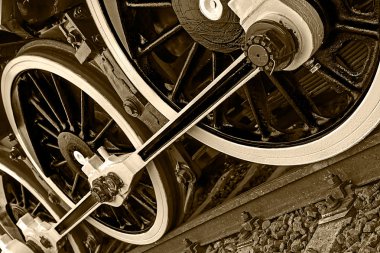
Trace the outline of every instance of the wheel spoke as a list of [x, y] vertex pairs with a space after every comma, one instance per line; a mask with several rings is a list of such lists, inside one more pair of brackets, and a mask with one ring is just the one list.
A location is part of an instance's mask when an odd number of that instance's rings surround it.
[[61, 160], [63, 161], [57, 162], [52, 163], [52, 167], [59, 167], [63, 166], [67, 164], [67, 161], [65, 160]]
[[109, 208], [111, 211], [116, 220], [116, 221], [119, 225], [119, 228], [122, 229], [125, 227], [125, 222], [124, 224], [122, 223], [120, 217], [119, 219], [119, 215], [117, 211], [115, 211], [115, 208], [111, 206], [109, 206]]
[[89, 142], [89, 145], [93, 145], [94, 144], [101, 139], [108, 129], [115, 123], [113, 119], [110, 119], [107, 123], [99, 132], [92, 141]]
[[27, 201], [26, 201], [27, 199], [26, 192], [22, 184], [20, 184], [21, 196], [24, 209], [25, 208], [27, 208]]
[[154, 199], [154, 190], [152, 186], [150, 185], [145, 184], [140, 182], [137, 191], [150, 206], [154, 209], [156, 209], [156, 204], [157, 204], [155, 200]]
[[140, 229], [142, 229], [144, 228], [144, 224], [143, 221], [141, 221], [140, 217], [137, 215], [131, 207], [130, 204], [126, 203], [125, 202], [124, 206], [126, 210], [132, 219], [134, 221], [132, 222], [131, 223]]
[[80, 112], [80, 118], [81, 124], [79, 137], [85, 140], [90, 136], [88, 136], [90, 131], [90, 124], [94, 118], [94, 105], [92, 99], [90, 99], [88, 95], [83, 91], [81, 91]]
[[[27, 73], [28, 77], [32, 80], [32, 82], [39, 92], [51, 111], [59, 122], [63, 130], [64, 128], [65, 130], [66, 125], [64, 121], [61, 117], [60, 114], [53, 104], [53, 103], [51, 100], [51, 96], [44, 90], [39, 82], [32, 76], [30, 72]], [[46, 81], [47, 81], [45, 76], [44, 76]]]
[[175, 85], [174, 86], [171, 96], [173, 101], [175, 101], [177, 98], [179, 94], [179, 90], [180, 92], [183, 88], [183, 81], [188, 72], [190, 66], [195, 55], [197, 51], [199, 43], [194, 42], [189, 52], [185, 62], [181, 70]]
[[148, 2], [140, 3], [130, 3], [129, 1], [125, 1], [127, 7], [138, 8], [161, 8], [170, 7], [173, 5], [169, 2], [161, 1]]
[[74, 194], [78, 184], [78, 182], [80, 178], [80, 173], [76, 173], [74, 179], [73, 185], [72, 185], [70, 193], [72, 197], [73, 195]]
[[62, 90], [61, 84], [58, 80], [55, 75], [51, 73], [50, 75], [57, 92], [58, 95], [64, 111], [67, 118], [68, 123], [71, 131], [73, 132], [75, 131], [74, 122], [72, 118], [71, 111], [69, 104], [67, 100], [67, 94], [65, 94], [63, 88]]
[[285, 78], [281, 78], [278, 74], [275, 73], [271, 75], [266, 72], [267, 76], [275, 87], [277, 88], [282, 95], [287, 101], [295, 111], [297, 114], [311, 129], [313, 131], [318, 128], [317, 122], [313, 114], [312, 106], [309, 101], [305, 96], [299, 89], [297, 83], [290, 84], [288, 80], [285, 80]]
[[38, 202], [34, 208], [31, 213], [32, 216], [36, 216], [35, 215], [38, 209], [42, 206], [41, 202]]
[[41, 115], [44, 118], [59, 132], [61, 131], [61, 128], [59, 126], [52, 118], [42, 107], [34, 98], [30, 98], [29, 101]]
[[253, 81], [244, 86], [244, 91], [246, 96], [252, 112], [262, 136], [262, 140], [267, 141], [271, 133], [269, 120], [270, 116], [267, 106], [267, 96], [261, 78], [256, 78], [254, 82]]
[[145, 209], [151, 213], [151, 214], [155, 216], [156, 215], [156, 211], [147, 203], [146, 202], [145, 198], [141, 195], [141, 193], [139, 194], [143, 199], [138, 198], [135, 194], [131, 194], [131, 197], [137, 202]]
[[49, 128], [45, 126], [41, 123], [37, 121], [36, 124], [37, 126], [50, 135], [55, 138], [58, 139], [58, 134], [54, 132], [55, 131], [49, 129]]
[[45, 143], [44, 145], [51, 148], [58, 150], [60, 150], [60, 148], [56, 145], [49, 143]]
[[140, 57], [152, 51], [157, 47], [166, 41], [174, 35], [181, 30], [182, 30], [182, 26], [178, 24], [170, 29], [168, 31], [161, 34], [159, 36], [157, 39], [147, 45], [144, 45], [145, 47], [139, 51], [137, 56]]

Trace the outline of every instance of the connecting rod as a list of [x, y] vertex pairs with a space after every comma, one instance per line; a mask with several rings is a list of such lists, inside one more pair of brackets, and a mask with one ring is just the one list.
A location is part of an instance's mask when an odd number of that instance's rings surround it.
[[149, 139], [139, 148], [135, 152], [121, 156], [109, 156], [100, 151], [102, 155], [103, 161], [99, 156], [95, 155], [87, 160], [82, 169], [87, 175], [92, 188], [91, 192], [84, 196], [80, 202], [75, 205], [72, 209], [44, 234], [52, 243], [56, 243], [86, 218], [97, 208], [104, 203], [113, 206], [120, 206], [128, 195], [132, 187], [137, 174], [150, 162], [170, 145], [205, 117], [209, 113], [260, 72], [260, 69], [253, 69], [251, 64], [246, 62], [246, 57], [243, 53], [224, 71], [200, 93], [170, 121], [159, 131]]

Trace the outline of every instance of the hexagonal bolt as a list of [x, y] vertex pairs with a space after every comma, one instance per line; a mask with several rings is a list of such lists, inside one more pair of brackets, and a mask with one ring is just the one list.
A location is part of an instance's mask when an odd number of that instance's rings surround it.
[[90, 16], [88, 10], [82, 6], [80, 6], [76, 8], [75, 9], [73, 14], [74, 18], [79, 19], [85, 19], [89, 17]]
[[16, 140], [16, 136], [12, 133], [11, 132], [8, 136], [8, 140], [11, 141], [11, 142]]
[[134, 97], [129, 97], [124, 100], [123, 105], [126, 112], [133, 117], [138, 117], [142, 115], [144, 108], [141, 104], [140, 101], [136, 100], [138, 99]]
[[55, 204], [59, 204], [60, 202], [60, 198], [53, 192], [49, 192], [48, 194], [48, 198], [51, 203]]
[[53, 246], [49, 239], [43, 236], [42, 237], [41, 235], [40, 240], [41, 245], [47, 249], [49, 249], [53, 247]]
[[13, 160], [23, 159], [24, 157], [23, 153], [19, 148], [14, 146], [14, 148], [13, 146], [9, 154], [9, 158]]

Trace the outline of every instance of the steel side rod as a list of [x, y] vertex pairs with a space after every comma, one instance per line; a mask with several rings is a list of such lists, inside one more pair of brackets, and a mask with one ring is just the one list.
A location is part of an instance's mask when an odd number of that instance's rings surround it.
[[[125, 170], [125, 166], [134, 166], [133, 170], [135, 174], [142, 170], [146, 165], [160, 154], [164, 150], [195, 125], [225, 100], [260, 72], [258, 69], [253, 70], [250, 64], [246, 63], [244, 53], [239, 57], [200, 93], [171, 120], [161, 129], [149, 139], [138, 149], [123, 160], [113, 165], [109, 165], [110, 171], [115, 172]], [[92, 194], [89, 193], [77, 204], [55, 225], [54, 230], [59, 233], [61, 238], [72, 230], [78, 224], [85, 219], [98, 207], [103, 203], [98, 202]], [[124, 178], [119, 175], [124, 182], [131, 182], [130, 178]], [[126, 191], [120, 194], [125, 198], [126, 196]]]

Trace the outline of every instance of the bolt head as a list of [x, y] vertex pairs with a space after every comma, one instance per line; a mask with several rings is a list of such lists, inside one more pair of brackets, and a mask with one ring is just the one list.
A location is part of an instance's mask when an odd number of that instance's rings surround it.
[[43, 236], [40, 238], [40, 241], [41, 245], [48, 249], [53, 247], [52, 242], [51, 244], [50, 240]]

